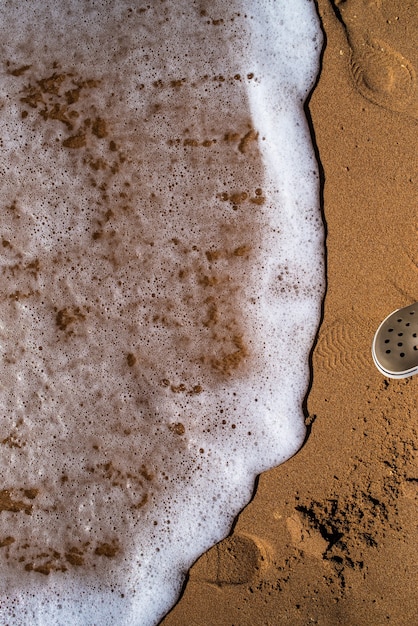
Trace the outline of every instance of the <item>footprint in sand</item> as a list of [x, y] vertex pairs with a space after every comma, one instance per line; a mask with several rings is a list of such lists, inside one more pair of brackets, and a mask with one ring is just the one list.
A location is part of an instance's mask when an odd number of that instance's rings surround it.
[[352, 51], [350, 62], [350, 70], [356, 87], [363, 97], [376, 104], [390, 110], [402, 112], [408, 108], [414, 96], [416, 84], [416, 77], [414, 69], [408, 60], [399, 53], [394, 50], [385, 42], [377, 39], [370, 38], [364, 42], [362, 48]]
[[368, 347], [370, 340], [370, 331], [365, 320], [357, 316], [348, 319], [338, 318], [322, 326], [319, 336], [314, 358], [319, 359], [322, 367], [326, 370], [346, 370], [359, 365], [365, 368], [370, 367], [370, 360], [368, 356]]
[[370, 27], [376, 32], [385, 34], [388, 20], [384, 20], [382, 13], [383, 4], [382, 0], [334, 0], [334, 6], [336, 14], [345, 27], [351, 51], [349, 64], [351, 76], [355, 87], [360, 94], [369, 101], [388, 110], [406, 113], [414, 117], [418, 117], [418, 103], [416, 99], [416, 72], [411, 62], [383, 39], [373, 36], [370, 32]]
[[245, 533], [238, 533], [227, 538], [203, 555], [191, 570], [190, 577], [191, 581], [199, 581], [220, 586], [229, 585], [238, 585], [247, 584], [260, 576], [270, 561], [269, 557], [270, 549], [259, 537]]
[[324, 554], [329, 546], [329, 542], [322, 536], [318, 529], [310, 528], [301, 514], [296, 511], [293, 515], [287, 518], [286, 523], [287, 529], [291, 537], [291, 540], [296, 550], [301, 551], [310, 556], [322, 559]]

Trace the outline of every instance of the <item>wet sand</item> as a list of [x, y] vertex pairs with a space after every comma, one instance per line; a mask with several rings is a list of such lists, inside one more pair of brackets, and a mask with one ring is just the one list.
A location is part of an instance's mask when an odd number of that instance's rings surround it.
[[418, 571], [416, 544], [418, 465], [416, 460], [418, 376], [398, 381], [383, 378], [374, 367], [370, 352], [373, 335], [381, 320], [395, 309], [417, 301], [418, 232], [416, 139], [418, 127], [417, 51], [418, 4], [399, 0], [329, 2], [317, 0], [326, 39], [321, 76], [309, 104], [314, 137], [323, 171], [323, 210], [327, 233], [327, 288], [322, 322], [312, 356], [312, 385], [306, 404], [307, 421], [311, 426], [311, 433], [303, 449], [287, 463], [260, 476], [253, 500], [239, 516], [229, 537], [201, 557], [191, 570], [181, 599], [162, 623], [166, 626], [323, 625], [366, 626], [388, 624], [400, 626], [416, 623]]

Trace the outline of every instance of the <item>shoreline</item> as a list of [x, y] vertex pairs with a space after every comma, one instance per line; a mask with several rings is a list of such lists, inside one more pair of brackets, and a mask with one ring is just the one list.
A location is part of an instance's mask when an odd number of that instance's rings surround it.
[[322, 320], [312, 358], [313, 374], [307, 405], [311, 432], [301, 450], [289, 461], [259, 476], [254, 497], [237, 519], [230, 535], [202, 556], [191, 569], [181, 599], [161, 623], [165, 626], [194, 625], [245, 626], [266, 624], [367, 626], [386, 623], [401, 626], [413, 623], [416, 616], [417, 559], [415, 553], [417, 485], [418, 481], [416, 407], [418, 377], [396, 380], [384, 379], [375, 368], [371, 356], [371, 344], [376, 327], [389, 313], [416, 300], [418, 244], [416, 156], [414, 139], [418, 116], [415, 70], [418, 66], [418, 55], [413, 44], [418, 28], [418, 15], [411, 15], [401, 1], [364, 3], [353, 0], [343, 4], [318, 0], [318, 8], [325, 35], [322, 70], [309, 104], [320, 163], [324, 173], [323, 206], [327, 235], [327, 287]]

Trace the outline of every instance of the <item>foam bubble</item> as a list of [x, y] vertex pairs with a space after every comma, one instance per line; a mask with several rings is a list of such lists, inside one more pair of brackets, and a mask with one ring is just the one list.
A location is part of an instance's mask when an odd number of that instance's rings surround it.
[[0, 492], [1, 621], [11, 624], [155, 624], [175, 601], [187, 570], [201, 552], [226, 535], [235, 515], [249, 499], [256, 474], [291, 457], [305, 438], [302, 403], [309, 381], [308, 356], [319, 318], [323, 286], [322, 241], [317, 171], [302, 105], [316, 74], [321, 38], [313, 4], [304, 0], [252, 3], [153, 2], [138, 8], [126, 1], [85, 3], [69, 0], [59, 4], [7, 2], [1, 9], [2, 182], [0, 346], [2, 360], [0, 437], [2, 486]]

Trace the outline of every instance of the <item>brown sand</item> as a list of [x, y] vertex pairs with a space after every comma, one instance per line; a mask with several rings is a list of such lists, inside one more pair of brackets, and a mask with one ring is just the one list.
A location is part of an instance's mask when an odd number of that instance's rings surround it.
[[418, 91], [415, 73], [418, 69], [418, 3], [414, 0], [317, 0], [326, 40], [321, 76], [309, 106], [317, 146], [324, 173], [324, 214], [327, 230], [327, 288], [323, 319], [313, 356], [312, 388], [307, 401], [308, 420], [312, 422], [312, 432], [304, 448], [289, 462], [261, 476], [252, 502], [240, 515], [230, 536], [201, 557], [192, 569], [181, 600], [163, 622], [164, 626], [344, 625], [349, 626], [413, 625], [418, 623], [418, 564], [416, 546], [418, 467], [416, 456], [418, 376], [398, 381], [383, 378], [374, 367], [369, 350], [373, 335], [380, 321], [393, 310], [417, 301], [418, 225], [417, 169]]

